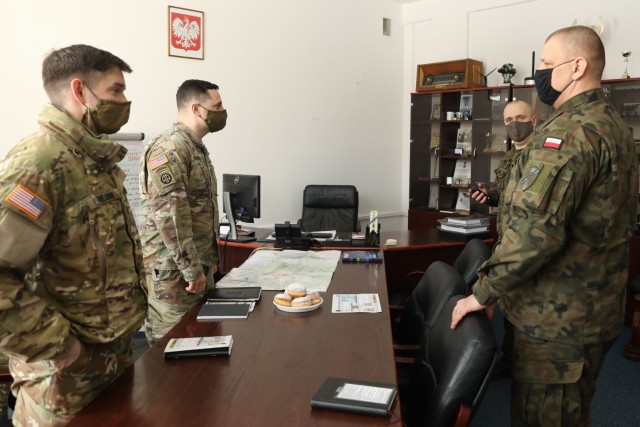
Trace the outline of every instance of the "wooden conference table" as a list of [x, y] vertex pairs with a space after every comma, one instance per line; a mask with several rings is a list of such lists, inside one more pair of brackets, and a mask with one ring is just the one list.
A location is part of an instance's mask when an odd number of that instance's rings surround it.
[[[86, 427], [171, 426], [376, 426], [400, 422], [399, 401], [390, 417], [384, 418], [322, 410], [310, 409], [310, 399], [328, 376], [396, 384], [396, 377], [385, 278], [385, 266], [381, 264], [339, 264], [320, 309], [305, 313], [287, 313], [276, 309], [272, 302], [274, 292], [263, 291], [261, 300], [247, 319], [212, 322], [198, 322], [195, 318], [198, 310], [193, 310], [157, 344], [140, 357], [130, 369], [78, 415], [69, 425]], [[163, 360], [163, 350], [169, 338], [207, 336], [232, 334], [234, 341], [231, 356]], [[335, 293], [379, 293], [383, 313], [331, 314], [331, 296]]]

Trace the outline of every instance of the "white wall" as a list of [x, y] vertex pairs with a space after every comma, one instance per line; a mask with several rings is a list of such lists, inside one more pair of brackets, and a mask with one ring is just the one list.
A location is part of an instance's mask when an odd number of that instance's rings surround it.
[[[405, 38], [404, 57], [403, 145], [402, 205], [408, 207], [410, 93], [415, 90], [416, 66], [420, 64], [470, 58], [483, 61], [485, 74], [506, 63], [512, 63], [517, 72], [513, 80], [514, 84], [523, 84], [524, 78], [531, 75], [531, 52], [536, 51], [536, 69], [544, 41], [553, 30], [572, 25], [575, 21], [582, 25], [599, 25], [599, 17], [604, 18], [604, 31], [601, 36], [605, 45], [607, 65], [604, 72], [604, 79], [619, 78], [623, 72], [622, 50], [632, 50], [628, 70], [632, 77], [640, 77], [640, 31], [638, 27], [640, 4], [637, 0], [561, 0], [460, 0], [456, 2], [438, 2], [431, 0], [410, 2], [403, 6], [403, 22]], [[502, 76], [495, 70], [488, 78], [488, 86], [494, 86], [502, 84]]]
[[[19, 139], [35, 130], [37, 113], [47, 100], [40, 84], [41, 61], [48, 50], [82, 42], [111, 51], [128, 62], [135, 71], [127, 77], [127, 95], [133, 102], [130, 122], [121, 132], [145, 132], [147, 140], [171, 125], [175, 117], [175, 90], [187, 78], [200, 78], [218, 83], [229, 114], [228, 126], [220, 133], [205, 137], [220, 182], [223, 173], [245, 173], [262, 175], [262, 217], [257, 223], [266, 225], [300, 218], [303, 188], [307, 184], [351, 183], [360, 190], [360, 213], [365, 216], [371, 208], [392, 216], [401, 213], [402, 145], [403, 58], [402, 4], [387, 0], [297, 0], [173, 1], [172, 5], [205, 11], [205, 61], [177, 58], [167, 56], [167, 3], [154, 0], [60, 0], [53, 2], [22, 0], [0, 4], [0, 24], [5, 40], [0, 45], [0, 80], [3, 84], [0, 106], [0, 155], [4, 155]], [[382, 17], [392, 18], [392, 37], [382, 36]], [[398, 218], [391, 218], [385, 229], [398, 229]]]

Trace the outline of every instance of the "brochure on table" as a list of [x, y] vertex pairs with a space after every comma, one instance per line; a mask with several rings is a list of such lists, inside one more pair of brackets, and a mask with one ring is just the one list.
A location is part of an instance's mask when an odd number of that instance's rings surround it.
[[332, 302], [332, 313], [378, 313], [382, 312], [380, 302], [379, 295], [377, 294], [334, 294]]

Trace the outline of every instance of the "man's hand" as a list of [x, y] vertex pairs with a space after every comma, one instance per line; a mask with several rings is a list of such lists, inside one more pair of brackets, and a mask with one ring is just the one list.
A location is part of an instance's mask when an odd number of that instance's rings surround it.
[[472, 199], [479, 203], [484, 204], [486, 203], [488, 199], [488, 195], [487, 188], [482, 183], [478, 183], [477, 188], [477, 189], [473, 188], [469, 190]]
[[472, 294], [467, 297], [458, 301], [452, 312], [452, 316], [451, 329], [455, 329], [460, 321], [465, 317], [468, 313], [481, 310], [487, 307], [482, 305], [478, 302], [473, 294]]
[[56, 358], [51, 360], [51, 365], [56, 371], [60, 371], [74, 363], [80, 355], [82, 349], [82, 345], [80, 341], [74, 336], [70, 336], [70, 343], [66, 352]]
[[188, 287], [185, 288], [187, 292], [194, 293], [202, 293], [205, 291], [206, 283], [206, 276], [203, 274], [198, 278], [192, 281], [187, 282], [189, 283]]

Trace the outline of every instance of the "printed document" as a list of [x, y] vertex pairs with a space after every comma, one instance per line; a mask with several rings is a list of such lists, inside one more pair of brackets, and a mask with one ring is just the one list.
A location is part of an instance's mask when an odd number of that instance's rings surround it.
[[382, 312], [378, 294], [334, 294], [332, 302], [332, 313], [378, 313]]

